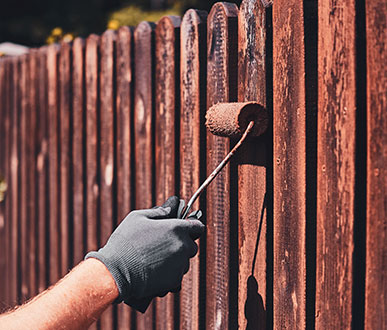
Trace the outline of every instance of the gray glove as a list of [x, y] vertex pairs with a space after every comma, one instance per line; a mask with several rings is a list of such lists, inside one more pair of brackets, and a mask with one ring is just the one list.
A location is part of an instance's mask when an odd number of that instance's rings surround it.
[[[189, 269], [189, 259], [197, 253], [198, 247], [194, 241], [204, 232], [205, 227], [200, 221], [190, 217], [189, 221], [177, 219], [179, 204], [179, 199], [174, 196], [167, 200], [163, 206], [151, 209], [133, 211], [123, 220], [110, 237], [106, 245], [97, 251], [91, 252], [86, 255], [85, 259], [93, 257], [103, 262], [113, 276], [119, 290], [119, 297], [118, 302], [123, 301], [136, 309], [137, 302], [146, 301], [151, 297], [159, 295], [179, 287], [183, 276]], [[146, 311], [147, 303], [145, 307], [137, 307], [142, 311]]]

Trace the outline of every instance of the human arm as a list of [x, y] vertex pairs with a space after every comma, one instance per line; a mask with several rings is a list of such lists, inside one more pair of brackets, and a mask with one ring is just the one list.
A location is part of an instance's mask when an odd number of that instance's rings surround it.
[[98, 260], [91, 258], [82, 262], [54, 286], [48, 289], [30, 301], [14, 310], [0, 316], [0, 329], [7, 329], [12, 330], [29, 328], [38, 330], [61, 329], [85, 329], [89, 327], [113, 301], [117, 298], [119, 293], [115, 282], [105, 265]]

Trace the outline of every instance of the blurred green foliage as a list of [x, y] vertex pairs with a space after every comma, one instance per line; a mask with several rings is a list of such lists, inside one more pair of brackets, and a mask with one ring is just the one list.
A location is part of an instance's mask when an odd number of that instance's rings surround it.
[[[194, 0], [94, 0], [41, 0], [37, 1], [25, 0], [12, 0], [6, 2], [0, 11], [0, 42], [8, 41], [30, 46], [37, 46], [47, 43], [55, 42], [64, 38], [70, 41], [73, 37], [80, 36], [85, 37], [92, 33], [101, 33], [108, 28], [117, 28], [122, 25], [137, 25], [141, 20], [158, 21], [163, 15], [181, 15], [189, 8], [195, 8], [209, 11], [212, 6], [216, 1]], [[231, 1], [239, 5], [241, 1]]]

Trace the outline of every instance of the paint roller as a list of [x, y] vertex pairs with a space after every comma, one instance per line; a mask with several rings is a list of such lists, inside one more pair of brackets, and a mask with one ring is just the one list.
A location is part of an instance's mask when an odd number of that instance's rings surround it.
[[269, 119], [266, 109], [261, 105], [255, 102], [218, 103], [212, 106], [206, 113], [206, 127], [212, 134], [225, 137], [237, 137], [241, 136], [239, 140], [223, 160], [208, 177], [193, 195], [182, 212], [181, 218], [186, 219], [189, 211], [196, 200], [227, 164], [248, 136], [260, 136], [265, 132], [268, 126]]

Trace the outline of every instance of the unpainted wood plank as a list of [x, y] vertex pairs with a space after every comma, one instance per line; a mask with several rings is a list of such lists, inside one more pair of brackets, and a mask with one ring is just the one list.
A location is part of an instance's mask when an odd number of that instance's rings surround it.
[[21, 283], [20, 292], [22, 301], [26, 301], [30, 297], [29, 282], [30, 273], [29, 272], [29, 245], [30, 241], [28, 236], [30, 216], [28, 212], [28, 186], [29, 182], [28, 159], [28, 153], [27, 148], [29, 137], [28, 133], [29, 125], [28, 117], [30, 110], [30, 101], [28, 96], [30, 85], [29, 87], [28, 71], [29, 55], [22, 55], [20, 58], [20, 73], [18, 86], [20, 93], [20, 118], [19, 122], [20, 154], [20, 193], [18, 197], [20, 212], [20, 216], [19, 220], [20, 224], [20, 268]]
[[355, 163], [356, 103], [355, 15], [355, 0], [338, 0], [333, 2], [319, 2], [318, 7], [318, 53], [318, 120], [317, 203], [316, 310], [316, 329], [350, 329], [352, 321], [352, 306], [354, 233]]
[[49, 211], [48, 207], [49, 203], [48, 178], [48, 145], [49, 141], [48, 128], [48, 93], [47, 89], [48, 83], [48, 75], [46, 62], [47, 60], [47, 47], [41, 47], [38, 54], [39, 59], [38, 64], [38, 85], [37, 87], [39, 96], [38, 113], [38, 122], [39, 126], [37, 138], [37, 158], [36, 162], [37, 174], [37, 186], [38, 228], [38, 271], [39, 275], [38, 284], [38, 291], [41, 292], [47, 288], [49, 282], [48, 281], [49, 266], [48, 261], [49, 251], [47, 245], [49, 226]]
[[384, 329], [387, 325], [387, 269], [386, 264], [387, 248], [386, 244], [387, 238], [387, 216], [386, 212], [387, 198], [387, 134], [386, 130], [387, 116], [387, 65], [387, 2], [380, 0], [376, 1], [366, 1], [366, 15], [367, 65], [367, 182], [367, 232], [366, 263], [365, 308], [365, 321], [364, 328], [368, 330], [375, 329]]
[[[155, 24], [147, 22], [141, 22], [136, 28], [134, 32], [134, 70], [135, 77], [134, 104], [134, 142], [135, 148], [134, 152], [135, 158], [135, 209], [141, 209], [153, 207], [154, 201], [154, 179], [153, 175], [154, 159], [154, 125], [153, 121], [154, 111], [153, 91], [154, 85], [154, 34]], [[153, 325], [153, 313], [154, 307], [152, 302], [145, 314], [137, 313], [136, 317], [137, 325], [137, 329], [152, 329]]]
[[[177, 182], [176, 177], [176, 129], [177, 125], [176, 116], [178, 109], [179, 73], [179, 58], [180, 50], [179, 46], [180, 22], [180, 18], [176, 16], [165, 16], [159, 20], [155, 29], [155, 99], [156, 97], [155, 107], [155, 201], [157, 205], [162, 205], [168, 197], [176, 194], [176, 186]], [[156, 329], [174, 329], [174, 300], [175, 296], [172, 292], [161, 298], [157, 298], [155, 302], [156, 314]]]
[[[99, 245], [98, 229], [99, 221], [99, 201], [100, 197], [99, 178], [99, 161], [97, 158], [99, 150], [98, 146], [99, 128], [99, 101], [98, 97], [99, 93], [99, 49], [100, 37], [93, 34], [86, 39], [85, 61], [86, 109], [86, 199], [86, 220], [87, 246], [86, 244], [87, 251], [94, 251], [98, 249]], [[97, 325], [95, 322], [90, 329], [97, 329]]]
[[[229, 259], [230, 255], [230, 168], [228, 165], [207, 189], [207, 228], [206, 293], [206, 329], [223, 329], [229, 327], [229, 319], [230, 307], [229, 303], [230, 277]], [[228, 102], [236, 100], [237, 34], [237, 23], [238, 9], [235, 4], [227, 3], [216, 3], [210, 11], [207, 22], [207, 108], [219, 102]], [[209, 175], [228, 153], [230, 145], [229, 138], [215, 136], [207, 132], [207, 174]]]
[[[114, 199], [113, 192], [115, 181], [114, 146], [114, 138], [115, 104], [114, 106], [115, 97], [114, 84], [113, 79], [115, 74], [114, 59], [116, 32], [109, 30], [103, 33], [101, 37], [100, 80], [100, 137], [99, 141], [100, 155], [100, 171], [101, 175], [100, 180], [100, 246], [105, 245], [113, 230], [115, 221], [114, 218]], [[113, 329], [113, 308], [109, 307], [101, 316], [100, 322], [103, 329]]]
[[11, 201], [10, 205], [11, 233], [11, 242], [10, 246], [11, 254], [10, 294], [10, 304], [13, 306], [20, 302], [19, 293], [19, 286], [20, 282], [19, 277], [20, 268], [19, 257], [20, 250], [18, 242], [19, 222], [20, 211], [18, 202], [19, 188], [19, 175], [20, 171], [19, 156], [19, 130], [18, 126], [19, 118], [19, 97], [20, 93], [18, 87], [19, 75], [20, 73], [19, 58], [15, 57], [10, 60], [10, 71], [11, 89], [12, 91], [10, 101], [11, 121], [11, 132], [10, 168], [10, 197]]
[[59, 54], [59, 75], [58, 79], [59, 89], [59, 115], [60, 119], [59, 126], [60, 141], [59, 145], [60, 155], [60, 182], [60, 254], [61, 258], [60, 263], [60, 276], [63, 277], [69, 271], [70, 265], [70, 222], [72, 221], [70, 211], [70, 185], [71, 179], [70, 175], [71, 153], [71, 134], [70, 130], [71, 112], [71, 52], [71, 45], [67, 42], [61, 42]]
[[47, 49], [47, 71], [48, 79], [47, 83], [48, 95], [48, 130], [49, 140], [48, 144], [49, 184], [49, 257], [49, 284], [54, 284], [60, 279], [60, 252], [59, 248], [60, 240], [60, 198], [59, 185], [60, 181], [59, 160], [59, 111], [59, 102], [58, 97], [59, 93], [58, 78], [58, 63], [59, 45], [50, 45]]
[[[180, 197], [187, 202], [201, 184], [201, 179], [205, 176], [205, 172], [201, 166], [205, 159], [205, 144], [204, 121], [206, 93], [206, 28], [207, 12], [189, 9], [182, 18], [180, 40], [181, 47], [180, 72]], [[200, 241], [198, 255], [190, 260], [190, 270], [183, 278], [180, 296], [180, 329], [187, 329], [198, 330], [202, 324], [203, 300], [200, 295], [206, 294], [200, 291], [200, 260], [204, 261], [202, 249], [203, 245]], [[193, 209], [203, 208], [203, 200], [194, 203]]]
[[85, 223], [85, 201], [86, 197], [84, 193], [86, 173], [85, 155], [86, 149], [85, 143], [86, 137], [84, 136], [85, 130], [85, 100], [86, 93], [85, 86], [85, 41], [81, 38], [76, 38], [73, 43], [72, 48], [72, 124], [71, 140], [72, 142], [71, 150], [72, 154], [72, 178], [71, 185], [73, 233], [72, 240], [73, 257], [72, 264], [75, 265], [82, 261], [86, 251], [86, 243], [85, 239], [86, 235]]
[[[245, 141], [239, 152], [238, 163], [238, 201], [239, 254], [238, 325], [241, 330], [250, 327], [257, 329], [266, 329], [266, 319], [267, 269], [266, 265], [267, 255], [266, 237], [267, 227], [267, 217], [265, 197], [267, 191], [266, 186], [266, 168], [269, 164], [266, 144], [271, 143], [266, 136]], [[266, 10], [260, 0], [244, 0], [241, 5], [238, 18], [238, 102], [255, 101], [266, 107], [267, 103], [266, 80], [267, 55], [266, 46]]]
[[[124, 26], [119, 29], [117, 34], [116, 49], [116, 84], [117, 88], [116, 107], [116, 124], [116, 141], [117, 145], [116, 150], [117, 172], [117, 222], [122, 221], [132, 208], [132, 184], [133, 176], [131, 170], [131, 165], [133, 160], [131, 138], [133, 127], [132, 119], [133, 117], [133, 108], [132, 91], [133, 87], [132, 76], [133, 74], [132, 69], [133, 33], [132, 28]], [[117, 322], [119, 329], [130, 329], [131, 323], [131, 309], [125, 304], [119, 304], [118, 309]]]

